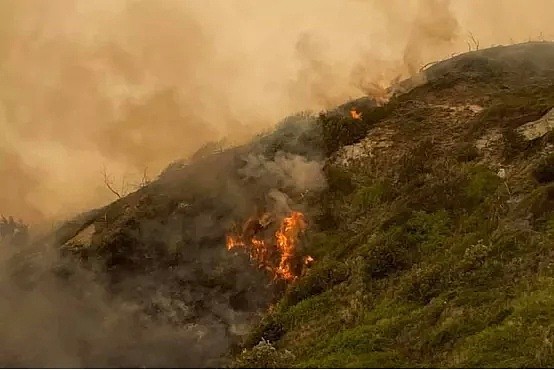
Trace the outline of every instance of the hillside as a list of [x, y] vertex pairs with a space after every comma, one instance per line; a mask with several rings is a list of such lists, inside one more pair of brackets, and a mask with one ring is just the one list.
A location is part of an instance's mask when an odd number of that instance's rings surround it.
[[[270, 134], [260, 136], [247, 145], [198, 155], [188, 162], [176, 162], [149, 185], [103, 208], [86, 213], [62, 226], [47, 242], [61, 248], [63, 259], [55, 267], [60, 280], [71, 281], [77, 265], [102, 277], [102, 286], [111, 298], [136, 303], [139, 314], [147, 316], [147, 328], [165, 325], [184, 332], [163, 350], [149, 342], [133, 343], [117, 354], [84, 352], [76, 363], [82, 366], [221, 366], [254, 367], [554, 367], [554, 273], [552, 269], [554, 233], [554, 156], [549, 111], [554, 105], [554, 43], [529, 43], [470, 52], [433, 65], [416, 78], [393, 87], [389, 101], [381, 105], [367, 97], [318, 115], [301, 114], [287, 118]], [[53, 364], [37, 357], [34, 361], [13, 361], [28, 366]], [[303, 218], [289, 224], [297, 214]]]
[[554, 365], [553, 303], [553, 172], [554, 159], [550, 119], [540, 120], [554, 105], [554, 44], [530, 43], [469, 53], [435, 65], [425, 71], [428, 82], [394, 98], [382, 107], [358, 106], [362, 121], [330, 112], [319, 117], [330, 161], [327, 170], [329, 187], [320, 197], [321, 210], [307, 236], [307, 252], [317, 261], [313, 268], [290, 288], [250, 337], [247, 350], [238, 357], [237, 366], [356, 367], [549, 367]]

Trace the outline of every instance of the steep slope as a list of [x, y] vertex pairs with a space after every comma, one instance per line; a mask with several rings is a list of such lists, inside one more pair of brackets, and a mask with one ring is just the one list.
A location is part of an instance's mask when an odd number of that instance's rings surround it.
[[425, 83], [395, 97], [381, 107], [356, 103], [357, 120], [342, 111], [330, 111], [319, 118], [329, 159], [327, 170], [329, 188], [321, 194], [319, 215], [306, 236], [306, 251], [317, 261], [307, 274], [296, 281], [251, 335], [242, 353], [237, 353], [236, 367], [548, 367], [554, 365], [554, 271], [554, 228], [554, 158], [550, 115], [542, 118], [554, 105], [554, 45], [550, 43], [531, 43], [472, 52], [436, 64], [424, 71]]
[[[80, 327], [69, 334], [54, 324], [45, 326], [44, 335], [53, 331], [67, 339], [57, 346], [35, 346], [30, 357], [0, 338], [0, 360], [12, 366], [136, 366], [154, 367], [223, 366], [230, 357], [241, 367], [375, 367], [554, 366], [552, 320], [554, 211], [554, 159], [550, 117], [543, 118], [554, 105], [554, 44], [530, 43], [468, 53], [430, 66], [422, 74], [393, 87], [388, 93], [395, 95], [383, 106], [378, 99], [362, 98], [316, 116], [302, 114], [285, 119], [271, 134], [260, 136], [247, 145], [217, 151], [218, 144], [204, 148], [190, 161], [173, 163], [157, 180], [106, 207], [88, 212], [64, 224], [53, 236], [14, 256], [10, 289], [14, 302], [51, 294], [49, 310], [60, 312], [68, 327]], [[304, 232], [298, 232], [285, 221], [301, 213]], [[44, 243], [63, 256], [45, 258]], [[285, 266], [293, 276], [289, 279], [275, 273]], [[83, 320], [83, 305], [94, 319]], [[228, 242], [236, 236], [238, 248]], [[91, 286], [102, 293], [89, 294]], [[102, 307], [95, 306], [101, 295]]]
[[[225, 354], [245, 336], [252, 325], [288, 284], [282, 277], [253, 266], [247, 249], [226, 249], [226, 237], [245, 222], [266, 215], [268, 222], [262, 226], [249, 222], [260, 230], [245, 230], [265, 239], [267, 250], [274, 252], [265, 267], [290, 268], [290, 274], [302, 274], [303, 251], [291, 250], [284, 258], [274, 243], [280, 223], [293, 212], [307, 212], [301, 201], [309, 191], [318, 191], [325, 186], [319, 129], [314, 123], [316, 118], [307, 114], [299, 114], [282, 122], [273, 133], [260, 136], [247, 145], [213, 152], [207, 147], [197, 153], [191, 161], [173, 163], [155, 181], [103, 208], [88, 212], [64, 224], [49, 238], [35, 243], [34, 247], [16, 254], [9, 288], [13, 296], [51, 295], [50, 288], [41, 283], [42, 276], [54, 272], [53, 284], [81, 288], [63, 290], [62, 299], [72, 299], [93, 288], [102, 292], [101, 303], [83, 303], [101, 311], [111, 311], [117, 321], [136, 321], [121, 328], [113, 325], [101, 316], [94, 319], [100, 331], [69, 333], [69, 338], [53, 348], [45, 347], [32, 355], [22, 355], [20, 348], [4, 340], [5, 353], [0, 352], [0, 360], [14, 366], [60, 366], [62, 360], [50, 357], [46, 352], [67, 351], [70, 366], [190, 367], [223, 365]], [[49, 245], [61, 251], [61, 260], [50, 255], [43, 245]], [[80, 349], [67, 348], [66, 342], [83, 342]], [[120, 343], [107, 349], [99, 346], [99, 341]], [[160, 327], [163, 335], [150, 338]], [[52, 310], [63, 312], [65, 308], [54, 305]], [[43, 321], [59, 320], [48, 316]], [[24, 289], [12, 288], [24, 284]]]

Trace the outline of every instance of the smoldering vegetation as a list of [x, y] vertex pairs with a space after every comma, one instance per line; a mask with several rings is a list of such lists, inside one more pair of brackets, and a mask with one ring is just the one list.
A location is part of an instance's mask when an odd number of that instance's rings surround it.
[[[2, 255], [2, 276], [0, 282], [0, 289], [2, 297], [0, 326], [2, 333], [1, 340], [0, 361], [4, 367], [165, 367], [181, 365], [194, 367], [210, 364], [209, 360], [213, 355], [225, 351], [228, 345], [224, 326], [215, 322], [200, 322], [188, 325], [176, 325], [172, 322], [152, 319], [139, 304], [111, 295], [103, 278], [72, 264], [71, 275], [67, 273], [68, 266], [63, 266], [55, 252], [21, 250], [16, 253], [4, 249]], [[170, 300], [159, 295], [157, 303], [171, 313], [176, 313], [180, 307], [173, 307]]]
[[246, 253], [226, 251], [225, 234], [234, 224], [263, 211], [278, 217], [296, 208], [310, 213], [302, 199], [310, 192], [316, 193], [325, 187], [319, 128], [313, 115], [299, 114], [283, 121], [273, 133], [259, 136], [249, 144], [217, 152], [205, 151], [195, 159], [170, 166], [156, 181], [106, 207], [85, 213], [67, 222], [52, 235], [39, 238], [24, 246], [4, 243], [2, 251], [0, 289], [4, 298], [0, 304], [0, 362], [3, 366], [26, 367], [191, 367], [223, 366], [227, 355], [243, 338], [283, 287], [283, 283], [252, 266]]

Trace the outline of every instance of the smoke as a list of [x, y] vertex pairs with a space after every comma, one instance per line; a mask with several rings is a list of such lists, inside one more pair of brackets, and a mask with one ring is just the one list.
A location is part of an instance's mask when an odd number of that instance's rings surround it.
[[289, 213], [294, 205], [288, 194], [304, 194], [308, 192], [321, 190], [326, 186], [326, 182], [323, 171], [323, 162], [315, 160], [309, 160], [302, 156], [288, 153], [278, 153], [273, 160], [269, 160], [262, 155], [249, 155], [246, 159], [246, 165], [241, 169], [240, 173], [245, 177], [246, 181], [252, 180], [257, 184], [267, 189], [266, 201], [273, 214], [283, 217]]
[[[196, 247], [194, 242], [187, 243], [184, 258], [177, 267], [147, 270], [147, 274], [135, 273], [118, 274], [113, 270], [105, 273], [101, 256], [95, 259], [97, 265], [88, 263], [86, 268], [70, 255], [60, 258], [59, 249], [44, 245], [10, 245], [9, 240], [0, 238], [0, 293], [3, 299], [0, 303], [0, 365], [4, 367], [125, 367], [129, 368], [148, 367], [219, 367], [231, 344], [247, 333], [259, 309], [266, 306], [272, 290], [265, 286], [263, 273], [247, 267], [248, 261], [228, 253], [224, 248]], [[141, 238], [134, 241], [135, 250], [127, 252], [141, 255], [140, 244], [147, 244], [151, 248], [162, 240], [167, 251], [172, 249], [171, 241], [184, 235], [176, 224], [168, 226], [152, 220], [144, 220], [141, 224]], [[112, 240], [111, 249], [121, 248], [120, 241]], [[98, 250], [98, 246], [89, 246], [90, 254]], [[147, 265], [146, 257], [142, 256], [142, 264]], [[194, 230], [198, 226], [187, 223]], [[125, 266], [117, 266], [122, 272]]]
[[[246, 165], [240, 171], [247, 180], [253, 179], [258, 184], [272, 188], [286, 188], [296, 192], [301, 192], [309, 190], [319, 190], [325, 186], [325, 178], [322, 171], [323, 165], [320, 161], [311, 161], [302, 156], [282, 152], [277, 154], [273, 160], [268, 160], [262, 155], [250, 154], [246, 159]], [[267, 184], [262, 183], [267, 181]]]
[[102, 166], [116, 179], [141, 177], [145, 169], [153, 176], [172, 160], [188, 156], [207, 142], [226, 137], [236, 142], [247, 140], [252, 134], [266, 129], [283, 116], [300, 110], [329, 108], [348, 99], [374, 92], [399, 76], [408, 76], [428, 62], [466, 51], [470, 32], [479, 40], [481, 48], [491, 45], [554, 37], [554, 28], [548, 16], [554, 5], [547, 0], [525, 2], [511, 1], [372, 0], [244, 1], [159, 1], [11, 0], [0, 3], [0, 73], [3, 82], [0, 88], [0, 211], [31, 221], [65, 217], [74, 212], [97, 206], [114, 198], [102, 181]]
[[[39, 253], [31, 250], [16, 250], [4, 244], [0, 256], [0, 292], [3, 298], [0, 304], [0, 331], [0, 361], [3, 367], [180, 367], [207, 366], [228, 348], [228, 338], [225, 327], [216, 321], [199, 321], [192, 325], [173, 325], [167, 322], [157, 321], [143, 313], [138, 304], [111, 296], [97, 273], [93, 274], [61, 260], [53, 253], [43, 250]], [[176, 315], [181, 313], [166, 302], [160, 302], [164, 297], [159, 295], [152, 300]]]

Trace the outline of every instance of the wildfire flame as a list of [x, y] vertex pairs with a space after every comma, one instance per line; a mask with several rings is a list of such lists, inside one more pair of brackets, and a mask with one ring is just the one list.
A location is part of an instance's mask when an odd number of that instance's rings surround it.
[[362, 118], [362, 113], [357, 111], [355, 108], [352, 108], [350, 111], [350, 113], [351, 117], [355, 120], [361, 120]]
[[[246, 242], [242, 236], [228, 235], [226, 244], [229, 251], [238, 248], [247, 249], [251, 261], [255, 263], [259, 268], [265, 269], [271, 272], [275, 279], [281, 279], [289, 282], [294, 280], [298, 277], [294, 265], [300, 233], [306, 228], [306, 223], [304, 215], [300, 212], [295, 211], [283, 219], [278, 229], [274, 234], [275, 240], [275, 244], [267, 242], [254, 236], [250, 237]], [[311, 256], [304, 256], [303, 261], [305, 266], [309, 266], [314, 260]]]
[[290, 216], [284, 219], [279, 230], [275, 234], [277, 242], [277, 247], [280, 251], [281, 257], [279, 265], [276, 271], [282, 278], [288, 281], [293, 280], [295, 277], [291, 269], [291, 261], [294, 255], [299, 233], [305, 229], [305, 222], [304, 215], [299, 212], [293, 212]]

